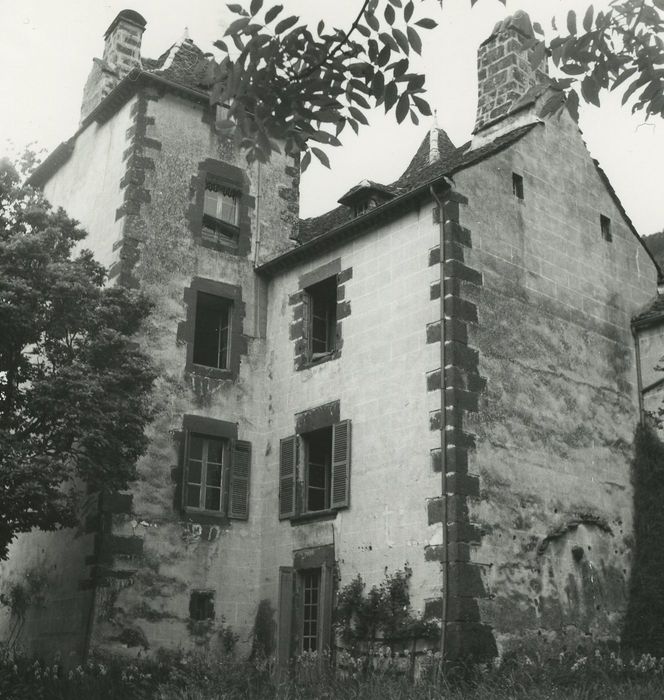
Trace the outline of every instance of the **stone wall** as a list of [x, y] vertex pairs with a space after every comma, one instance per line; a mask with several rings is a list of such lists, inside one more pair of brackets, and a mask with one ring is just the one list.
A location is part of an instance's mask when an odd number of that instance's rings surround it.
[[[483, 286], [465, 284], [465, 294], [477, 306], [478, 323], [469, 325], [469, 345], [478, 350], [480, 373], [487, 382], [471, 427], [476, 446], [470, 457], [469, 471], [480, 476], [480, 498], [472, 502], [470, 516], [481, 534], [470, 556], [485, 582], [480, 599], [480, 619], [491, 626], [500, 649], [554, 637], [570, 644], [578, 638], [618, 638], [625, 609], [632, 538], [632, 494], [629, 475], [633, 436], [638, 417], [634, 347], [630, 332], [630, 316], [655, 294], [655, 266], [628, 226], [599, 176], [574, 122], [566, 114], [534, 129], [516, 145], [455, 176], [456, 187], [469, 198], [459, 217], [473, 232], [466, 263], [482, 273]], [[600, 233], [600, 213], [610, 218], [614, 239], [606, 242]], [[512, 172], [523, 176], [524, 200], [512, 193]]]

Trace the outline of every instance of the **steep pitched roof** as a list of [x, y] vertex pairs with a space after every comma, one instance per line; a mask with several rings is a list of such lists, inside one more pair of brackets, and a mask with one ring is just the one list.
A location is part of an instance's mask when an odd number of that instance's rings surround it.
[[[397, 197], [403, 195], [425, 184], [462, 169], [499, 151], [520, 139], [533, 128], [534, 124], [529, 124], [497, 138], [483, 147], [470, 151], [470, 141], [457, 149], [444, 130], [438, 129], [439, 160], [429, 164], [430, 133], [427, 133], [403, 174], [394, 182], [383, 188]], [[325, 235], [340, 226], [348, 223], [355, 218], [352, 211], [347, 206], [339, 206], [319, 216], [301, 220], [298, 239], [300, 243], [306, 243], [319, 236]], [[387, 202], [376, 209], [383, 209], [392, 203]]]
[[204, 79], [211, 59], [190, 39], [186, 38], [173, 45], [157, 59], [142, 59], [143, 70], [154, 74], [184, 86], [200, 89], [204, 87]]

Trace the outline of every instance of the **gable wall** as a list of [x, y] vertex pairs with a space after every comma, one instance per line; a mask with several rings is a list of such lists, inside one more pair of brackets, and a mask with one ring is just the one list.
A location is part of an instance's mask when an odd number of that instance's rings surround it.
[[[632, 524], [632, 502], [629, 478], [632, 439], [638, 416], [633, 344], [629, 317], [655, 293], [655, 266], [625, 223], [597, 174], [574, 124], [566, 114], [534, 129], [514, 146], [455, 176], [456, 188], [470, 200], [461, 212], [461, 223], [472, 230], [472, 246], [466, 263], [483, 274], [483, 286], [464, 285], [464, 296], [478, 305], [479, 324], [469, 326], [469, 344], [479, 350], [479, 373], [488, 380], [477, 414], [472, 414], [468, 429], [476, 434], [477, 447], [471, 456], [469, 470], [480, 476], [481, 497], [471, 504], [471, 519], [482, 527], [481, 543], [473, 548], [472, 559], [481, 569], [485, 596], [480, 602], [482, 621], [490, 625], [502, 650], [539, 635], [618, 637], [626, 603]], [[525, 201], [518, 201], [512, 194], [512, 171], [524, 177]], [[599, 213], [611, 217], [613, 242], [601, 240]]]

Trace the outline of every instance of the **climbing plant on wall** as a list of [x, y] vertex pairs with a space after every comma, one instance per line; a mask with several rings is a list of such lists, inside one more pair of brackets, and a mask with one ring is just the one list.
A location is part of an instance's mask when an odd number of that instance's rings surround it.
[[638, 654], [649, 653], [658, 657], [664, 657], [664, 546], [664, 507], [664, 445], [649, 425], [640, 425], [636, 430], [632, 468], [632, 483], [634, 491], [634, 540], [632, 570], [630, 580], [629, 599], [622, 641], [625, 648]]

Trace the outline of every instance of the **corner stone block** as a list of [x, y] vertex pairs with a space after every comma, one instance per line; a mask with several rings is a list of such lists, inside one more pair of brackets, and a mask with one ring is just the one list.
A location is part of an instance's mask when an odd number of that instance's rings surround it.
[[491, 628], [476, 622], [455, 621], [447, 624], [446, 636], [447, 642], [447, 660], [458, 660], [466, 662], [475, 662], [479, 663], [489, 661], [497, 656], [497, 646]]
[[481, 574], [480, 567], [476, 564], [465, 562], [451, 562], [449, 566], [448, 579], [450, 595], [452, 596], [478, 598], [487, 596]]

